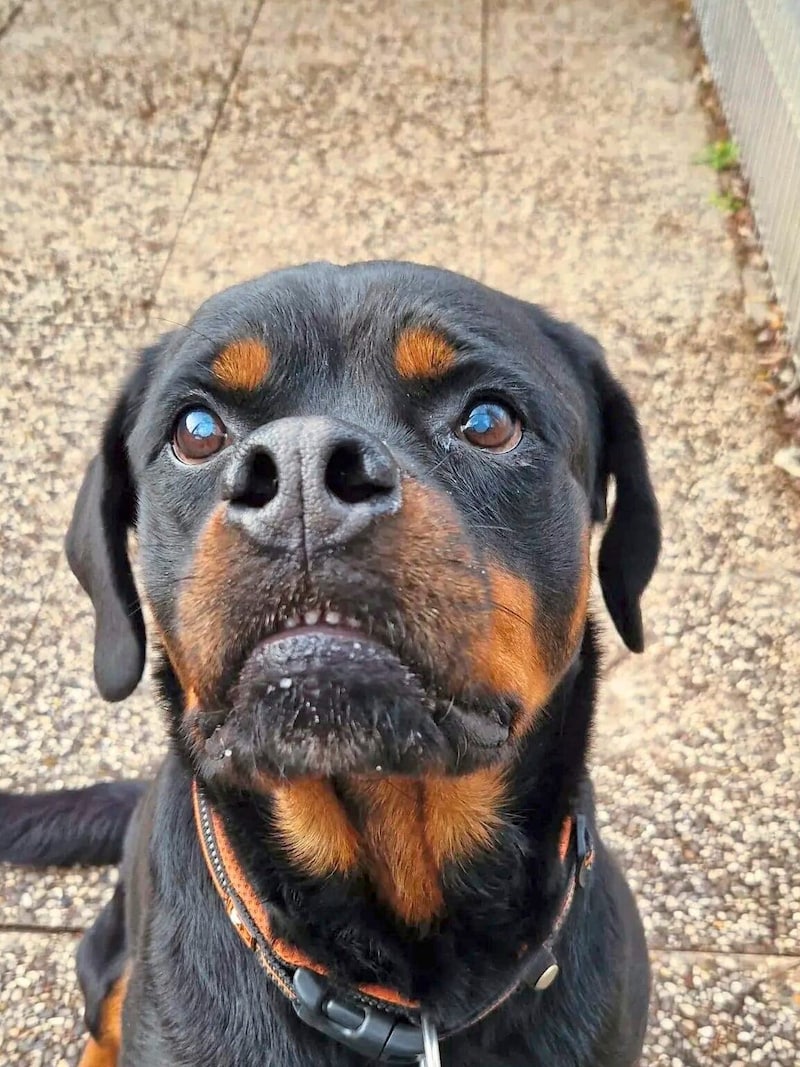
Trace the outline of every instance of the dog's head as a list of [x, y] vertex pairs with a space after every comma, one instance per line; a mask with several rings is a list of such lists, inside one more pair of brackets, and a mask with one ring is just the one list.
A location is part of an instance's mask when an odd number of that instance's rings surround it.
[[319, 264], [277, 272], [208, 300], [188, 326], [144, 352], [107, 423], [100, 451], [88, 469], [67, 539], [67, 557], [96, 610], [95, 676], [102, 695], [115, 701], [131, 693], [144, 670], [145, 632], [127, 550], [128, 528], [137, 529], [143, 591], [181, 696], [175, 734], [203, 780], [253, 789], [280, 777], [465, 771], [508, 759], [577, 655], [586, 623], [591, 525], [604, 522], [610, 477], [617, 497], [600, 546], [599, 571], [606, 604], [627, 646], [639, 652], [643, 643], [639, 601], [659, 553], [658, 518], [639, 429], [629, 399], [609, 373], [597, 343], [537, 309], [453, 274], [406, 264], [375, 263], [342, 268]]

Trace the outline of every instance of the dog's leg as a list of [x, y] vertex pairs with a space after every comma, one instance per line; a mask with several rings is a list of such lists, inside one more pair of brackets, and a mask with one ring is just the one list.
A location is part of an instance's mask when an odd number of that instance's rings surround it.
[[91, 1036], [77, 1067], [116, 1067], [121, 1041], [122, 1008], [127, 987], [124, 888], [121, 882], [116, 888], [113, 895], [81, 942], [77, 956], [78, 977], [85, 1001], [85, 1020]]

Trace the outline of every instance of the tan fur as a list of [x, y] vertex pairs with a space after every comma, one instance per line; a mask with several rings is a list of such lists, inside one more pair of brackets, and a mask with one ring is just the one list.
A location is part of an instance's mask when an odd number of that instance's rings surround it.
[[265, 379], [269, 371], [271, 359], [270, 352], [263, 343], [251, 339], [234, 341], [217, 355], [212, 364], [212, 372], [220, 383], [229, 389], [239, 391], [251, 391], [257, 388]]
[[425, 829], [424, 788], [421, 781], [397, 777], [356, 779], [350, 786], [365, 808], [362, 860], [384, 900], [398, 916], [411, 926], [427, 922], [443, 910], [443, 898], [439, 870], [429, 846]]
[[478, 851], [490, 847], [493, 835], [500, 825], [506, 790], [504, 768], [491, 767], [458, 777], [430, 776], [423, 779], [425, 829], [430, 848], [437, 865], [465, 860]]
[[534, 592], [529, 583], [493, 564], [489, 568], [492, 608], [486, 628], [474, 644], [473, 676], [494, 691], [516, 695], [524, 710], [515, 723], [515, 733], [529, 722], [533, 713], [545, 703], [554, 682], [545, 666], [545, 653], [540, 643], [536, 623], [536, 601]]
[[277, 829], [291, 860], [308, 873], [320, 877], [335, 873], [346, 873], [355, 866], [359, 847], [358, 838], [330, 782], [320, 779], [301, 779], [274, 786], [272, 790], [273, 808]]
[[128, 983], [128, 974], [126, 971], [113, 986], [102, 1005], [99, 1038], [90, 1037], [79, 1062], [79, 1067], [116, 1067], [121, 1045], [122, 1011]]
[[191, 566], [194, 577], [183, 588], [178, 603], [177, 635], [165, 647], [184, 691], [188, 710], [204, 699], [219, 677], [229, 637], [226, 627], [226, 601], [219, 593], [229, 584], [230, 575], [235, 573], [235, 562], [241, 550], [241, 541], [225, 522], [224, 506], [220, 506], [211, 516], [199, 539]]
[[418, 780], [397, 776], [348, 779], [342, 786], [361, 809], [360, 829], [357, 833], [329, 782], [306, 779], [271, 787], [276, 825], [290, 857], [306, 872], [320, 877], [357, 868], [368, 875], [385, 903], [410, 926], [429, 922], [443, 912], [442, 869], [446, 863], [464, 861], [480, 849], [491, 847], [492, 836], [501, 823], [505, 786], [503, 770], [494, 768], [459, 777], [427, 776]]
[[395, 349], [395, 367], [402, 378], [439, 378], [452, 367], [455, 361], [455, 353], [446, 340], [432, 330], [417, 327], [408, 329], [401, 334]]

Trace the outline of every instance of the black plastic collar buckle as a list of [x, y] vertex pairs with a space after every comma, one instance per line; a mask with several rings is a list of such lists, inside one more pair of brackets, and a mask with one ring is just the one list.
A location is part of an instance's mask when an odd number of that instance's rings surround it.
[[388, 1011], [335, 998], [323, 977], [305, 968], [299, 968], [294, 972], [293, 985], [297, 998], [293, 1005], [299, 1018], [322, 1033], [364, 1056], [381, 1063], [398, 1064], [417, 1063], [424, 1052], [423, 1033], [420, 1027], [402, 1020]]

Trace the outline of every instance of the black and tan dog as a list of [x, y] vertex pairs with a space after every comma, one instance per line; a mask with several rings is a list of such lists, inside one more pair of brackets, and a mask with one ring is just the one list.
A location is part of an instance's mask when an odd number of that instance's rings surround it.
[[137, 529], [143, 598], [149, 606], [171, 739], [169, 754], [150, 787], [121, 784], [1, 801], [0, 856], [15, 862], [107, 862], [122, 859], [120, 887], [80, 946], [79, 967], [91, 1034], [83, 1067], [249, 1067], [418, 1061], [472, 1067], [629, 1065], [640, 1055], [648, 1003], [648, 957], [634, 900], [597, 833], [586, 763], [598, 670], [596, 638], [588, 618], [591, 525], [605, 522], [610, 479], [617, 493], [599, 551], [599, 576], [608, 610], [629, 649], [643, 648], [639, 600], [659, 553], [658, 517], [635, 413], [592, 339], [535, 308], [451, 273], [407, 264], [375, 263], [345, 267], [314, 265], [274, 273], [214, 297], [185, 328], [143, 352], [112, 413], [81, 490], [67, 541], [69, 561], [97, 611], [95, 676], [102, 695], [116, 701], [131, 693], [144, 670], [145, 628], [127, 551], [128, 531]]

